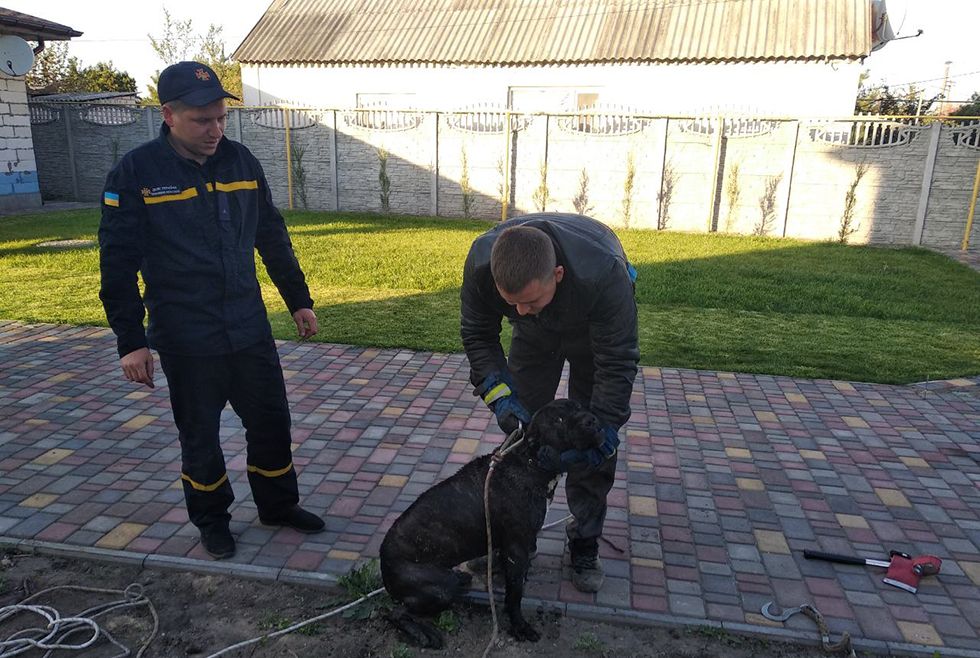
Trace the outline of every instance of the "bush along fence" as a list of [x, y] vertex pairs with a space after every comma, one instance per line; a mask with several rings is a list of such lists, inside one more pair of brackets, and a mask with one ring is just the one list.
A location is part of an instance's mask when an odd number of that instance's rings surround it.
[[[613, 226], [646, 229], [723, 232], [956, 249], [980, 250], [980, 222], [970, 222], [980, 168], [980, 122], [923, 124], [913, 119], [865, 116], [832, 120], [729, 117], [651, 117], [625, 113], [525, 114], [488, 108], [449, 112], [392, 110], [383, 108], [320, 109], [278, 108], [230, 108], [226, 135], [247, 145], [263, 163], [276, 203], [282, 207], [496, 219], [539, 210], [585, 212]], [[128, 150], [157, 135], [161, 119], [158, 108], [33, 103], [30, 112], [41, 194], [46, 200], [98, 201], [107, 171]]]

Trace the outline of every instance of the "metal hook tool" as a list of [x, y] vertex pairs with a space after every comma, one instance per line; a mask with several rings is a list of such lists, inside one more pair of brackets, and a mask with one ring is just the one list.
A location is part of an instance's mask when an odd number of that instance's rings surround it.
[[809, 604], [804, 604], [798, 607], [785, 609], [781, 614], [776, 614], [770, 611], [775, 604], [775, 601], [770, 601], [762, 606], [761, 612], [763, 616], [770, 620], [775, 621], [783, 622], [798, 613], [803, 612], [804, 608], [810, 607]]

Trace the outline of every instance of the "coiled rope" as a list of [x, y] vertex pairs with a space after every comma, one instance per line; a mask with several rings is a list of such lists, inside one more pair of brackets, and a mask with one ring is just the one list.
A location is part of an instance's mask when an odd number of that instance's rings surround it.
[[[18, 603], [0, 608], [0, 624], [24, 613], [40, 616], [47, 622], [44, 627], [25, 628], [0, 641], [0, 658], [10, 658], [34, 649], [43, 650], [45, 658], [57, 650], [68, 650], [81, 651], [94, 645], [102, 637], [122, 651], [110, 658], [124, 658], [131, 655], [131, 650], [118, 641], [94, 620], [98, 617], [127, 608], [146, 606], [153, 619], [153, 628], [137, 653], [135, 658], [141, 658], [159, 629], [159, 618], [151, 601], [143, 592], [142, 584], [132, 583], [123, 590], [106, 589], [69, 585], [51, 587], [28, 596]], [[59, 590], [66, 590], [102, 594], [123, 595], [122, 599], [91, 607], [73, 616], [63, 617], [54, 606], [33, 604], [28, 603], [41, 596]], [[68, 643], [69, 637], [82, 632], [91, 633], [85, 642]], [[24, 591], [29, 590], [25, 580]]]

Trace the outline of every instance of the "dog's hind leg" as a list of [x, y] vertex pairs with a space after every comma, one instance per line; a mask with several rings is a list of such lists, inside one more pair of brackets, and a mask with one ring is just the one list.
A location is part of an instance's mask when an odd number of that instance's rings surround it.
[[396, 629], [402, 633], [408, 643], [414, 646], [422, 648], [441, 649], [445, 646], [442, 635], [436, 627], [430, 623], [415, 617], [402, 608], [398, 608], [388, 613], [387, 619]]
[[396, 592], [389, 589], [389, 593], [405, 604], [409, 611], [423, 615], [435, 614], [450, 607], [469, 587], [471, 575], [457, 570], [430, 564], [403, 563], [400, 567]]

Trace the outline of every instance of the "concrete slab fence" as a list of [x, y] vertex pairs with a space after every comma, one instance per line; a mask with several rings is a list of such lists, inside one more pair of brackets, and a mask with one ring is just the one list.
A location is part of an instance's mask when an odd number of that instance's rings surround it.
[[[866, 116], [843, 119], [775, 119], [744, 117], [651, 117], [626, 113], [520, 114], [489, 107], [450, 112], [392, 110], [384, 108], [335, 109], [231, 107], [226, 135], [247, 145], [261, 161], [279, 207], [395, 213], [493, 219], [540, 210], [585, 212], [613, 226], [707, 232], [728, 232], [862, 243], [923, 246], [936, 249], [980, 251], [980, 220], [968, 227], [980, 177], [980, 121], [949, 123]], [[40, 192], [45, 200], [99, 201], [106, 173], [126, 151], [159, 134], [160, 108], [31, 103], [30, 115]]]

